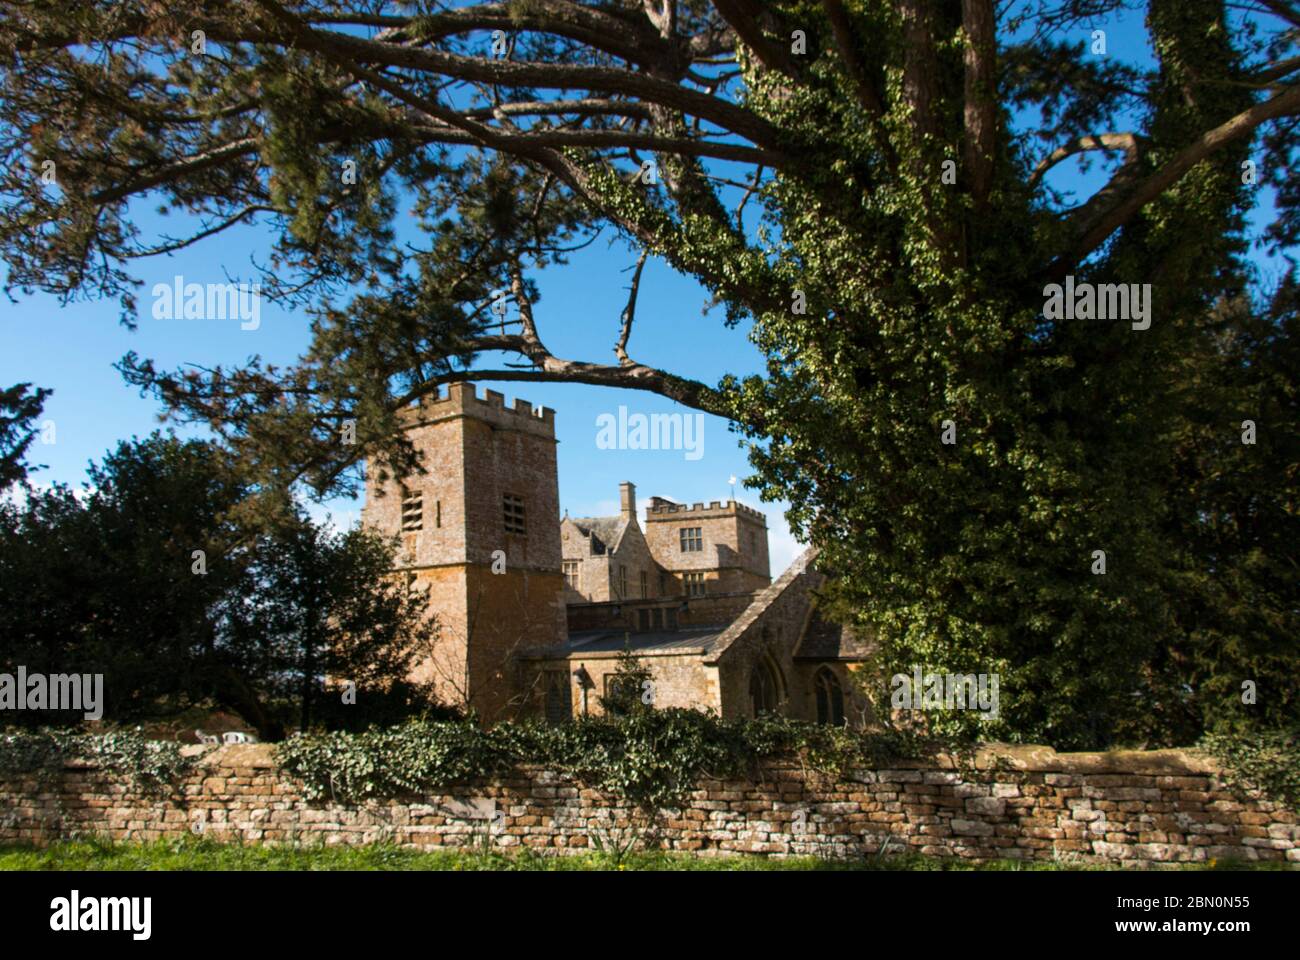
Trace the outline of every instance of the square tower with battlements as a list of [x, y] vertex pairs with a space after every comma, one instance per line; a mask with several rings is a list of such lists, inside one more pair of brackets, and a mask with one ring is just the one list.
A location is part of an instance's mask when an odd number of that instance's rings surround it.
[[771, 584], [765, 514], [732, 500], [688, 506], [674, 503], [661, 497], [652, 497], [646, 515], [645, 539], [656, 562], [676, 580], [686, 596], [755, 591]]
[[443, 396], [426, 399], [408, 409], [409, 434], [426, 472], [380, 483], [367, 471], [363, 525], [385, 536], [401, 538], [397, 569], [414, 589], [428, 594], [430, 611], [438, 623], [438, 639], [417, 670], [418, 679], [432, 681], [439, 701], [476, 710], [486, 722], [513, 713], [521, 698], [513, 666], [519, 655], [562, 642], [566, 635], [563, 588], [554, 412], [517, 399], [507, 407], [501, 394], [489, 389], [481, 399], [472, 384], [456, 383]]

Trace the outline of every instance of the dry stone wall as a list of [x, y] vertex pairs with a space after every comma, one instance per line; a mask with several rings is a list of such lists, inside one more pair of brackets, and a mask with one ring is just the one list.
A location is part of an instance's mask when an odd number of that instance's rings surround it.
[[382, 841], [428, 849], [483, 843], [564, 855], [637, 835], [647, 844], [703, 856], [738, 855], [857, 857], [910, 850], [941, 857], [1112, 860], [1131, 865], [1221, 859], [1300, 861], [1300, 831], [1295, 813], [1258, 798], [1239, 799], [1226, 787], [1212, 763], [1195, 754], [1178, 751], [1061, 754], [1040, 746], [981, 750], [973, 769], [938, 763], [861, 771], [839, 782], [795, 766], [772, 767], [755, 780], [701, 782], [684, 809], [662, 811], [654, 822], [599, 792], [540, 768], [523, 768], [510, 777], [470, 783], [427, 796], [355, 806], [305, 800], [301, 784], [280, 776], [268, 745], [225, 746], [205, 757], [170, 797], [153, 797], [133, 788], [122, 774], [79, 763], [69, 764], [55, 787], [29, 779], [0, 780], [0, 842], [44, 843], [61, 837], [94, 834], [118, 840], [146, 841], [192, 833], [242, 842], [356, 844]]

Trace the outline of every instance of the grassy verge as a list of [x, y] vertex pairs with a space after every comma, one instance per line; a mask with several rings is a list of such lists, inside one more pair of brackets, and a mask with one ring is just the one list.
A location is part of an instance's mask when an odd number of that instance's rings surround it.
[[[965, 860], [932, 858], [909, 854], [844, 861], [802, 857], [777, 860], [754, 856], [711, 858], [660, 852], [637, 852], [619, 856], [596, 852], [572, 856], [544, 856], [525, 849], [511, 853], [473, 849], [419, 851], [381, 844], [359, 847], [306, 845], [277, 847], [220, 843], [199, 838], [141, 844], [113, 843], [91, 840], [61, 842], [44, 848], [0, 844], [0, 870], [143, 870], [244, 871], [248, 870], [345, 871], [397, 870], [402, 871], [594, 871], [613, 870], [646, 871], [895, 871], [961, 871], [982, 870], [1017, 871], [1094, 870], [1116, 869], [1111, 866], [1062, 862], [987, 861], [977, 864]], [[1178, 864], [1180, 870], [1288, 869], [1286, 864], [1213, 861], [1201, 864]]]

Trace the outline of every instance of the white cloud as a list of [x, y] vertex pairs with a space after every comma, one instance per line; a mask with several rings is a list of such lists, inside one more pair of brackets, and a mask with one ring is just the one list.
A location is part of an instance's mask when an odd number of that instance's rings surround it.
[[781, 514], [768, 516], [769, 530], [769, 552], [771, 576], [775, 579], [780, 576], [806, 547], [797, 542]]
[[[9, 502], [21, 508], [25, 507], [29, 499], [27, 490], [21, 484], [15, 484], [0, 494], [0, 502]], [[87, 485], [79, 487], [71, 487], [72, 494], [79, 501], [84, 503], [94, 494], [96, 489]], [[55, 484], [34, 482], [29, 484], [33, 493], [40, 494], [48, 492], [54, 488]]]
[[[345, 506], [339, 502], [328, 504], [302, 499], [302, 505], [313, 522], [319, 525], [329, 523], [341, 532], [346, 531], [360, 524], [361, 506]], [[349, 504], [357, 501], [344, 501]]]

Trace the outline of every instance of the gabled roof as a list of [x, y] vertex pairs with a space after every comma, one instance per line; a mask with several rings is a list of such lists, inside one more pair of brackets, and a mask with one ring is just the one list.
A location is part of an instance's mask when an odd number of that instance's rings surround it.
[[853, 628], [833, 622], [826, 618], [820, 608], [815, 604], [803, 635], [793, 654], [794, 659], [859, 661], [869, 659], [874, 646], [867, 638], [859, 636]]
[[606, 517], [578, 518], [571, 517], [567, 519], [575, 525], [584, 536], [595, 536], [605, 545], [607, 552], [613, 552], [617, 550], [629, 524], [629, 520], [621, 516]]
[[819, 552], [816, 547], [810, 547], [797, 557], [780, 577], [756, 595], [754, 599], [741, 615], [731, 623], [713, 645], [710, 662], [714, 662], [734, 643], [788, 590], [805, 577], [813, 577], [819, 584], [823, 576], [816, 572], [812, 565]]

